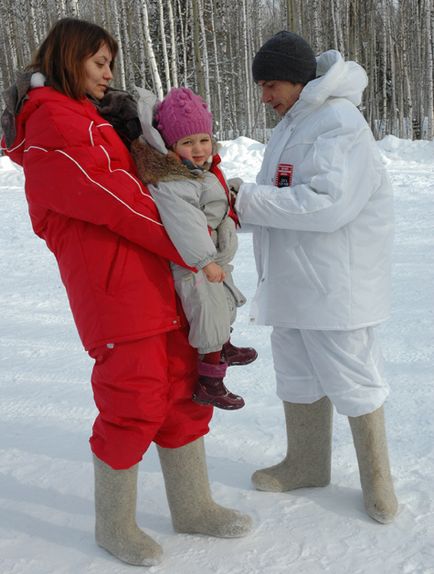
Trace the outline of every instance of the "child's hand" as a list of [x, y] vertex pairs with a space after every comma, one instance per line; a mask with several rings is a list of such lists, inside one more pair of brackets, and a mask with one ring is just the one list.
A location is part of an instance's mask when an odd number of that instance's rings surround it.
[[237, 234], [234, 221], [230, 216], [226, 216], [217, 228], [217, 235], [218, 239], [217, 248], [217, 255], [215, 259], [215, 262], [222, 266], [231, 262], [233, 259], [237, 250], [238, 242]]
[[244, 181], [240, 178], [236, 177], [232, 178], [227, 181], [228, 186], [231, 192], [237, 194], [241, 185]]
[[209, 282], [222, 282], [225, 278], [225, 272], [221, 266], [214, 262], [210, 262], [202, 268], [203, 272], [204, 272]]

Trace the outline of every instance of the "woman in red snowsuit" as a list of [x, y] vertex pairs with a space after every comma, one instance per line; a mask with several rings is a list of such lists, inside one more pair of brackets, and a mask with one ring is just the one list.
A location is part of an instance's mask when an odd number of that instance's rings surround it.
[[89, 22], [65, 18], [56, 23], [39, 49], [29, 73], [20, 76], [18, 86], [8, 95], [15, 94], [13, 109], [7, 108], [2, 119], [5, 134], [2, 146], [13, 161], [24, 167], [26, 193], [33, 229], [55, 255], [78, 331], [85, 348], [95, 360], [92, 383], [98, 413], [90, 440], [95, 467], [96, 541], [124, 562], [141, 565], [155, 565], [161, 558], [161, 547], [137, 527], [135, 520], [138, 464], [152, 440], [157, 444], [174, 526], [177, 531], [229, 537], [243, 536], [250, 528], [250, 518], [215, 504], [210, 495], [202, 436], [207, 433], [212, 409], [197, 405], [190, 399], [197, 377], [197, 354], [188, 344], [185, 322], [177, 302], [168, 260], [185, 265], [165, 232], [152, 197], [136, 176], [136, 171], [128, 151], [111, 125], [99, 115], [93, 102], [102, 99], [111, 79], [118, 44], [105, 30]]

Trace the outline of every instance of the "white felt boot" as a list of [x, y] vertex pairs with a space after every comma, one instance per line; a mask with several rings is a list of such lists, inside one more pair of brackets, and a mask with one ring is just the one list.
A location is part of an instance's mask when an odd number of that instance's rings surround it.
[[95, 483], [95, 509], [96, 513], [95, 536], [97, 544], [121, 560], [131, 565], [150, 566], [158, 564], [162, 557], [162, 549], [154, 540], [139, 529], [136, 523], [136, 508], [138, 464], [126, 470], [114, 470], [94, 455]]
[[356, 417], [348, 417], [352, 433], [358, 461], [360, 477], [366, 511], [375, 520], [381, 523], [391, 523], [397, 513], [398, 505], [394, 490], [390, 468], [386, 438], [383, 406], [372, 413]]
[[252, 482], [258, 490], [274, 492], [282, 492], [304, 487], [321, 487], [330, 484], [331, 464], [332, 418], [333, 414], [331, 401], [326, 397], [311, 404], [303, 404], [283, 402], [286, 422], [287, 438], [287, 454], [283, 461], [276, 465], [256, 471], [252, 476]]
[[173, 525], [176, 531], [182, 533], [194, 533], [226, 538], [244, 537], [251, 530], [252, 522], [250, 517], [237, 511], [223, 507], [214, 502], [210, 491], [203, 437], [180, 448], [158, 448]]

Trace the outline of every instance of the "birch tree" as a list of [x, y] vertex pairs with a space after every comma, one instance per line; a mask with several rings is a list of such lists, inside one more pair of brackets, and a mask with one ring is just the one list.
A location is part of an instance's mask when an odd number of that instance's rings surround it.
[[251, 87], [250, 56], [249, 58], [250, 50], [248, 39], [248, 29], [246, 0], [242, 0], [241, 22], [242, 36], [242, 52], [244, 55], [244, 69], [245, 77], [244, 75], [245, 89], [245, 102], [246, 116], [245, 120], [248, 126], [252, 126], [252, 100]]
[[170, 59], [170, 67], [172, 79], [172, 83], [174, 87], [178, 87], [178, 82], [177, 59], [177, 50], [175, 30], [174, 13], [173, 11], [172, 0], [167, 0], [168, 14], [169, 23], [170, 39], [171, 54]]
[[381, 73], [382, 91], [382, 113], [383, 133], [387, 132], [388, 104], [388, 43], [387, 39], [388, 25], [387, 4], [386, 0], [381, 0], [382, 32], [381, 37], [382, 59]]
[[108, 8], [111, 12], [107, 16], [108, 18], [113, 17], [112, 21], [114, 26], [113, 31], [114, 34], [117, 39], [119, 47], [119, 55], [117, 59], [117, 66], [118, 72], [116, 75], [117, 82], [119, 83], [121, 88], [125, 90], [126, 88], [125, 67], [124, 62], [123, 45], [120, 28], [120, 19], [119, 6], [117, 0], [109, 4]]
[[209, 4], [212, 41], [214, 65], [214, 83], [216, 98], [216, 110], [214, 110], [214, 121], [218, 131], [222, 131], [223, 121], [223, 109], [222, 100], [221, 79], [219, 57], [220, 55], [218, 46], [217, 37], [215, 17], [215, 13], [212, 0]]
[[426, 53], [426, 87], [425, 91], [426, 95], [426, 105], [427, 127], [426, 137], [431, 140], [433, 136], [433, 45], [432, 40], [433, 36], [432, 32], [433, 20], [433, 13], [432, 0], [425, 0], [425, 13], [426, 35], [425, 34], [426, 45], [425, 49]]
[[209, 64], [207, 41], [204, 19], [204, 0], [194, 0], [198, 9], [199, 31], [200, 31], [199, 38], [199, 49], [198, 56], [200, 59], [203, 72], [204, 88], [202, 95], [206, 102], [210, 105], [211, 101], [210, 87]]
[[205, 74], [202, 61], [201, 46], [201, 29], [199, 17], [199, 13], [201, 8], [200, 0], [191, 0], [192, 4], [193, 30], [194, 61], [196, 75], [197, 89], [199, 93], [204, 98], [206, 93], [205, 80]]
[[146, 51], [153, 80], [153, 86], [158, 99], [162, 100], [164, 96], [163, 89], [161, 79], [158, 69], [157, 63], [154, 52], [152, 39], [150, 35], [149, 28], [149, 18], [148, 14], [147, 3], [143, 2], [141, 5], [142, 9], [143, 32], [145, 40]]
[[160, 35], [162, 51], [162, 59], [164, 68], [164, 72], [166, 88], [166, 92], [170, 91], [171, 86], [170, 69], [165, 30], [166, 28], [166, 21], [165, 17], [163, 4], [163, 0], [158, 0], [158, 5], [160, 28]]

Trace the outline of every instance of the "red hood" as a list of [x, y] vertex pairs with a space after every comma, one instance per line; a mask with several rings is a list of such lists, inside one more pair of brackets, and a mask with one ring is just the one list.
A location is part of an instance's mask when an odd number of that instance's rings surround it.
[[95, 108], [87, 99], [80, 101], [76, 101], [49, 87], [32, 88], [28, 93], [28, 97], [19, 113], [16, 117], [16, 136], [13, 144], [6, 149], [4, 139], [2, 137], [2, 150], [16, 163], [23, 166], [23, 155], [26, 148], [25, 141], [26, 124], [30, 116], [42, 105], [48, 102], [59, 102], [66, 109], [74, 110], [78, 106], [88, 114], [91, 119], [98, 119], [99, 117]]

